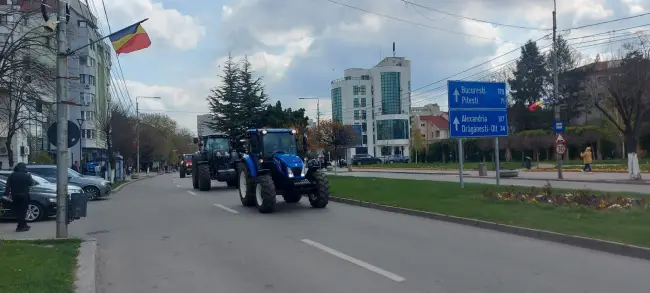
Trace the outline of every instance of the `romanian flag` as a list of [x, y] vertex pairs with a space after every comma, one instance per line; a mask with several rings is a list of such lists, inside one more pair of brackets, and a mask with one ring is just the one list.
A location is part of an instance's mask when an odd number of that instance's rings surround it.
[[123, 54], [132, 52], [148, 48], [151, 44], [150, 38], [144, 29], [141, 25], [142, 22], [139, 22], [114, 33], [109, 36], [109, 38], [117, 54]]
[[547, 102], [545, 101], [547, 100], [543, 100], [536, 102], [532, 104], [528, 107], [529, 111], [534, 111], [538, 109]]

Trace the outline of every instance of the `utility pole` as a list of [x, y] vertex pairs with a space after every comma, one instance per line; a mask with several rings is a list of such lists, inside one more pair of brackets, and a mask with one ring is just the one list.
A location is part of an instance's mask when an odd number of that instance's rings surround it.
[[68, 194], [67, 190], [68, 182], [68, 163], [67, 159], [68, 155], [68, 105], [64, 103], [67, 95], [67, 81], [68, 74], [67, 59], [66, 16], [66, 3], [60, 0], [57, 4], [57, 24], [56, 28], [57, 48], [57, 67], [56, 90], [57, 94], [56, 98], [57, 108], [57, 202], [56, 235], [57, 238], [68, 238], [67, 208], [68, 204]]
[[[557, 12], [557, 2], [558, 1], [554, 0], [553, 21], [553, 48], [552, 52], [554, 87], [554, 115], [555, 121], [561, 121], [560, 108], [558, 89], [559, 83], [558, 78], [558, 74], [557, 37], [556, 38], [557, 30], [557, 21], [556, 16]], [[556, 152], [557, 160], [558, 179], [563, 179], [562, 166], [562, 155]]]
[[319, 127], [321, 114], [320, 109], [320, 103], [319, 98], [300, 98], [298, 99], [305, 100], [317, 100], [317, 127], [318, 125]]

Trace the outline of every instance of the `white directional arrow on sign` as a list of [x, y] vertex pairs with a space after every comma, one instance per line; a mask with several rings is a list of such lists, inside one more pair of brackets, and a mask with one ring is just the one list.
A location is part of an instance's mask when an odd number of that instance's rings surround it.
[[565, 141], [561, 134], [558, 134], [556, 139], [556, 143], [564, 143]]
[[458, 96], [460, 95], [457, 89], [455, 89], [453, 94], [455, 98], [456, 103], [458, 103]]
[[455, 130], [458, 131], [458, 126], [460, 123], [457, 117], [456, 117], [453, 122], [454, 126], [455, 126]]

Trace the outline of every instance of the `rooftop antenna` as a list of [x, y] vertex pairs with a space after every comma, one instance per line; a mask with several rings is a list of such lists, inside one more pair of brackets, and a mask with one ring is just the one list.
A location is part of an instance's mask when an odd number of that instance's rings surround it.
[[393, 57], [395, 57], [396, 56], [395, 51], [395, 42], [393, 42], [392, 46], [393, 44]]

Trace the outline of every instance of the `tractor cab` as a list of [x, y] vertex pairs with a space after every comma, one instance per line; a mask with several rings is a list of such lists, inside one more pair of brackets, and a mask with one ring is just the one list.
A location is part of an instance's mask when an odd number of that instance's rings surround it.
[[[292, 129], [249, 129], [247, 132], [247, 140], [245, 140], [248, 154], [253, 157], [259, 162], [261, 170], [279, 169], [285, 175], [289, 178], [304, 177], [306, 171], [303, 160], [299, 157], [299, 136], [296, 130]], [[303, 136], [303, 149], [307, 150], [306, 140], [306, 136]]]
[[222, 134], [215, 135], [201, 136], [199, 145], [202, 151], [210, 153], [217, 152], [230, 153], [231, 150], [229, 136]]

